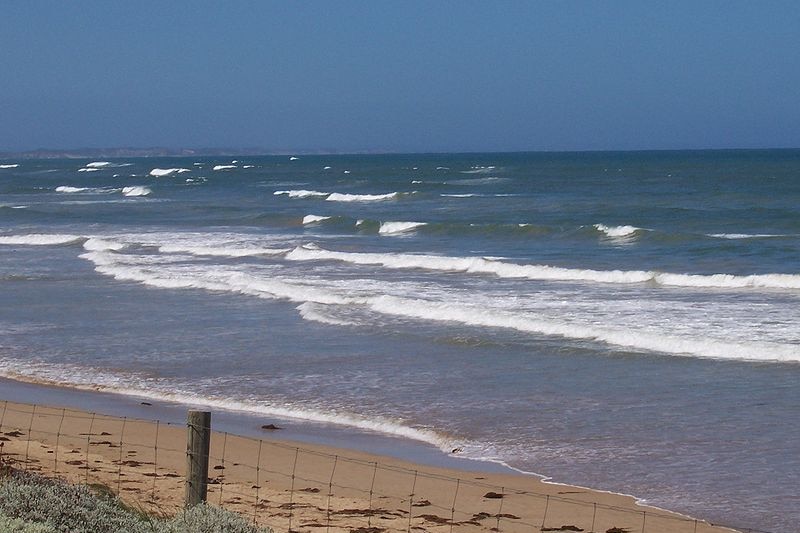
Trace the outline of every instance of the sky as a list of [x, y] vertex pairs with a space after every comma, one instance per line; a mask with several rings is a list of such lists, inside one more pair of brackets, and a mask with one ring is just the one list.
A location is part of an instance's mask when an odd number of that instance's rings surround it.
[[0, 151], [110, 147], [259, 148], [270, 151], [395, 152], [601, 150], [800, 147], [800, 2], [794, 1], [453, 1], [380, 0], [270, 1], [86, 1], [5, 0], [0, 11]]

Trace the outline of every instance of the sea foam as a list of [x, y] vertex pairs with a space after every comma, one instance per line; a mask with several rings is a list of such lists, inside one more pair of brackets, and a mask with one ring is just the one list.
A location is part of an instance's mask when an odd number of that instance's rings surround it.
[[215, 171], [219, 171], [233, 169], [237, 168], [237, 166], [235, 165], [217, 165], [213, 167], [214, 172]]
[[528, 333], [550, 335], [573, 339], [597, 341], [626, 348], [707, 358], [766, 361], [800, 361], [800, 347], [773, 343], [732, 343], [713, 339], [678, 337], [645, 332], [628, 328], [622, 330], [601, 328], [595, 326], [541, 319], [535, 316], [437, 302], [433, 301], [381, 296], [371, 300], [369, 304], [373, 310], [380, 313], [434, 321], [455, 322], [472, 326], [506, 328]]
[[8, 169], [17, 168], [21, 165], [17, 164], [0, 164], [0, 169]]

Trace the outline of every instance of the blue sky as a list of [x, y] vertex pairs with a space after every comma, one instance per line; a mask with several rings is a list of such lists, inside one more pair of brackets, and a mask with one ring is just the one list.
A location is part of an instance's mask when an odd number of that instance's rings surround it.
[[251, 1], [10, 1], [4, 2], [0, 22], [0, 150], [94, 147], [257, 147], [269, 150], [383, 151], [478, 151], [800, 147], [800, 1], [585, 2], [571, 1]]

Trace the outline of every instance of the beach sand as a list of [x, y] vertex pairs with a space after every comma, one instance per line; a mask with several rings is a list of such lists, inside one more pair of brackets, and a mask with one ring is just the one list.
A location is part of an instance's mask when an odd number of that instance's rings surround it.
[[[208, 501], [241, 513], [261, 525], [269, 526], [278, 531], [381, 533], [397, 531], [466, 532], [503, 531], [570, 531], [666, 533], [687, 532], [711, 533], [731, 530], [637, 503], [632, 497], [581, 488], [543, 482], [534, 476], [430, 467], [362, 452], [270, 438], [279, 431], [264, 431], [270, 435], [262, 439], [215, 432], [212, 437], [209, 465]], [[80, 410], [0, 401], [0, 460], [16, 467], [63, 478], [71, 482], [106, 486], [129, 504], [154, 513], [169, 515], [180, 512], [184, 501], [187, 427], [180, 424], [102, 415]]]

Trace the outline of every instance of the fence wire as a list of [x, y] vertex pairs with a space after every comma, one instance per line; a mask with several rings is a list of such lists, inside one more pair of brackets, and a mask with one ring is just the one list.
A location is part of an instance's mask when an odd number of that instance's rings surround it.
[[[450, 532], [498, 532], [519, 533], [567, 531], [601, 533], [719, 533], [733, 530], [749, 533], [770, 533], [761, 530], [713, 524], [653, 508], [636, 508], [622, 496], [596, 501], [597, 492], [557, 485], [542, 485], [524, 476], [504, 476], [504, 486], [487, 483], [479, 473], [454, 477], [445, 469], [411, 469], [392, 461], [381, 462], [321, 452], [286, 443], [213, 432], [208, 457], [208, 501], [245, 516], [255, 524], [272, 528], [277, 532], [375, 533]], [[178, 424], [3, 402], [0, 412], [0, 463], [111, 491], [125, 501], [160, 515], [177, 513], [183, 508], [186, 464], [186, 427]]]

